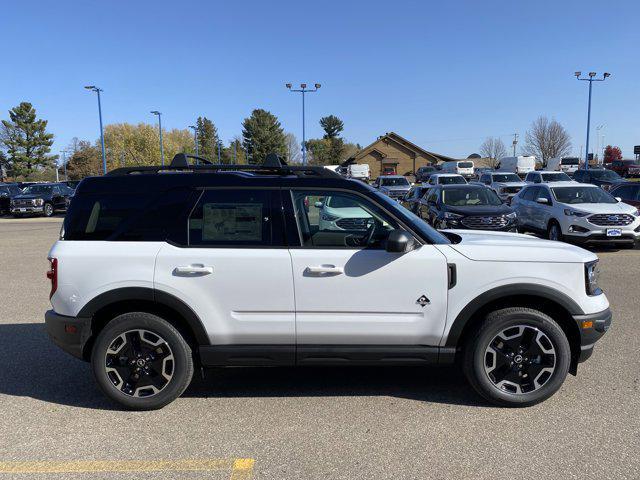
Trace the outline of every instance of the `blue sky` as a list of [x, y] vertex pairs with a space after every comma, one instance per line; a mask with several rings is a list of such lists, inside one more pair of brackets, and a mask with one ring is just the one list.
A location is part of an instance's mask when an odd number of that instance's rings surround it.
[[585, 142], [587, 83], [574, 80], [573, 71], [611, 71], [611, 79], [594, 85], [591, 145], [595, 147], [595, 127], [604, 123], [605, 142], [621, 146], [624, 155], [631, 158], [633, 145], [640, 144], [640, 27], [640, 2], [544, 1], [353, 2], [203, 1], [182, 2], [154, 1], [4, 2], [0, 14], [3, 49], [0, 73], [0, 118], [7, 118], [7, 111], [21, 101], [31, 101], [56, 137], [55, 153], [64, 148], [73, 136], [94, 141], [98, 136], [96, 95], [82, 89], [88, 83], [102, 87], [104, 122], [155, 122], [149, 110], [162, 110], [164, 128], [186, 128], [199, 114], [213, 119], [225, 141], [241, 133], [241, 121], [257, 106], [277, 114], [285, 129], [301, 139], [300, 97], [285, 90], [284, 82], [322, 83], [322, 90], [307, 97], [307, 138], [321, 136], [318, 118], [331, 113], [345, 120], [344, 138], [366, 145], [385, 132], [394, 131], [429, 150], [461, 158], [477, 150], [486, 136], [500, 136], [509, 147], [514, 131], [523, 136], [531, 123], [539, 114], [556, 118], [570, 131], [576, 155]]

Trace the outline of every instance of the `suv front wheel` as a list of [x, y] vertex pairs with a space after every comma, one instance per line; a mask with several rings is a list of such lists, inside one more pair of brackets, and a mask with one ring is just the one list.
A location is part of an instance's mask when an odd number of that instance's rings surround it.
[[557, 323], [547, 315], [534, 309], [517, 307], [504, 309], [493, 312], [488, 315], [477, 334], [472, 337], [466, 346], [464, 360], [464, 370], [470, 383], [478, 393], [491, 402], [503, 406], [530, 406], [545, 400], [551, 396], [560, 388], [566, 377], [570, 365], [571, 351], [566, 335]]
[[151, 410], [161, 408], [180, 396], [190, 383], [194, 370], [191, 349], [179, 332], [167, 321], [155, 315], [144, 312], [133, 312], [121, 315], [113, 319], [99, 334], [93, 347], [91, 361], [94, 378], [105, 395], [126, 408], [134, 410]]

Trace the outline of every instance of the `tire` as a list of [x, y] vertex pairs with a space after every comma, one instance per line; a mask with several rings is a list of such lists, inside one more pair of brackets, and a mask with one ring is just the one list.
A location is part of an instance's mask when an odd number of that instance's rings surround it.
[[[503, 309], [490, 313], [483, 322], [478, 332], [472, 336], [464, 347], [463, 367], [469, 383], [483, 398], [496, 405], [507, 407], [524, 407], [534, 405], [551, 397], [562, 385], [569, 370], [571, 359], [571, 350], [566, 335], [557, 323], [545, 313], [529, 308], [516, 307]], [[524, 345], [527, 339], [532, 339], [522, 353], [516, 344]]]
[[43, 215], [46, 217], [51, 217], [54, 213], [54, 209], [52, 204], [50, 203], [45, 203], [43, 207]]
[[[107, 397], [129, 410], [152, 410], [162, 408], [180, 396], [191, 382], [194, 369], [191, 349], [179, 332], [167, 321], [155, 315], [144, 312], [133, 312], [118, 316], [108, 323], [98, 336], [92, 351], [91, 364], [94, 377], [99, 387]], [[137, 376], [137, 380], [130, 383]]]
[[547, 239], [554, 241], [563, 241], [563, 237], [562, 230], [558, 222], [553, 219], [549, 224], [547, 231]]

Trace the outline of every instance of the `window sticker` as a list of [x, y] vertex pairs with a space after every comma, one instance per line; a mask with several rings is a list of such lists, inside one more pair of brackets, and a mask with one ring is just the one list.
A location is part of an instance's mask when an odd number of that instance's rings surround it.
[[202, 241], [262, 241], [262, 232], [263, 228], [262, 213], [263, 204], [259, 203], [205, 203], [203, 206], [203, 218]]

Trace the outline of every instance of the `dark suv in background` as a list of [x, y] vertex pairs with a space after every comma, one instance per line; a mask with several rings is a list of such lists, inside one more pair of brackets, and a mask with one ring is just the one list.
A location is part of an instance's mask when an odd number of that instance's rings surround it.
[[10, 213], [10, 205], [12, 198], [22, 193], [21, 189], [14, 183], [0, 183], [0, 214], [6, 214]]
[[15, 217], [20, 217], [26, 214], [38, 214], [46, 217], [50, 217], [57, 211], [66, 210], [70, 202], [70, 198], [73, 196], [74, 190], [62, 183], [44, 183], [42, 184], [33, 184], [26, 187], [21, 194], [15, 196], [11, 199], [10, 206], [11, 214]]
[[590, 183], [601, 187], [606, 190], [608, 190], [616, 185], [624, 182], [624, 180], [614, 171], [602, 168], [590, 168], [588, 169], [580, 169], [575, 172], [573, 176], [574, 181], [582, 183]]
[[426, 182], [431, 174], [438, 172], [435, 166], [422, 166], [416, 170], [415, 175], [415, 179], [416, 183]]

